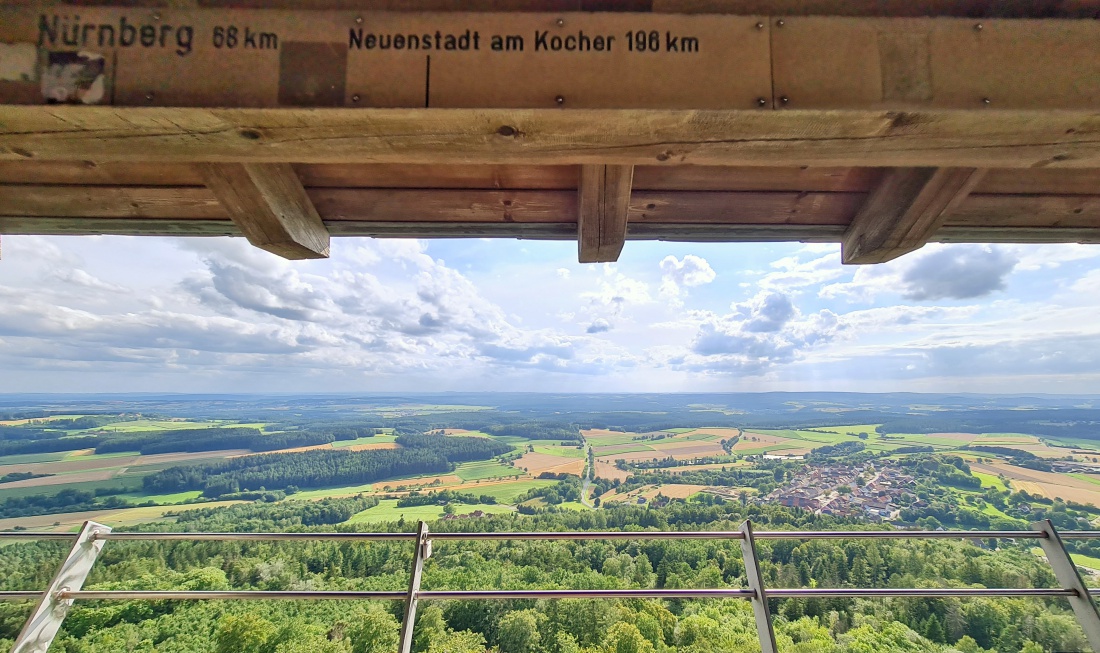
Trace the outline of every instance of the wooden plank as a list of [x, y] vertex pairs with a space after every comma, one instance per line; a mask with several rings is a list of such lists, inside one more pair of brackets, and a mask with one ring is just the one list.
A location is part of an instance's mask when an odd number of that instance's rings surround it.
[[[389, 222], [428, 223], [435, 222], [532, 224], [577, 223], [577, 191], [522, 191], [311, 188], [306, 192], [325, 223], [352, 222]], [[865, 193], [849, 193], [634, 191], [630, 199], [629, 221], [643, 223], [694, 224], [763, 224], [847, 225], [863, 201]], [[195, 220], [226, 220], [230, 216], [208, 188], [39, 186], [0, 186], [0, 215], [16, 217], [131, 218], [190, 221]], [[149, 223], [134, 221], [135, 228]]]
[[832, 168], [801, 166], [793, 167], [644, 166], [636, 166], [633, 187], [637, 190], [713, 191], [799, 191], [822, 192], [868, 192], [881, 176], [881, 171], [873, 168]]
[[1100, 226], [1100, 195], [1069, 195], [1065, 196], [1037, 195], [970, 195], [961, 204], [946, 215], [944, 226], [1014, 228], [1021, 227], [1084, 228]]
[[1012, 243], [1035, 244], [1079, 243], [1100, 243], [1100, 227], [1041, 227], [999, 228], [954, 226], [944, 225], [931, 240], [937, 242], [982, 243]]
[[537, 191], [447, 190], [337, 189], [318, 188], [308, 191], [319, 213], [328, 221], [397, 222], [458, 222], [575, 223], [577, 211], [577, 195], [575, 191]]
[[[1100, 2], [1093, 0], [226, 0], [126, 0], [126, 6], [157, 8], [203, 8], [381, 11], [436, 12], [541, 12], [610, 11], [795, 16], [812, 15], [902, 17], [940, 16], [1020, 18], [1096, 18], [1100, 13]], [[86, 5], [111, 4], [98, 0], [81, 0], [65, 3], [54, 0], [6, 0], [6, 4], [15, 6]]]
[[36, 184], [134, 186], [202, 186], [202, 180], [193, 166], [186, 164], [108, 163], [100, 164], [90, 161], [0, 161], [0, 184]]
[[211, 219], [228, 220], [228, 215], [211, 191], [204, 188], [116, 187], [79, 186], [14, 185], [0, 187], [0, 215], [28, 217], [61, 217], [134, 218], [172, 220]]
[[866, 193], [731, 192], [676, 192], [636, 191], [632, 194], [629, 219], [631, 223], [698, 224], [752, 224], [847, 225], [865, 200]]
[[579, 261], [583, 263], [610, 262], [617, 261], [624, 244], [631, 198], [632, 166], [583, 165], [581, 169], [578, 197], [577, 230]]
[[[770, 92], [769, 36], [757, 17], [605, 12], [535, 13], [441, 13], [203, 9], [185, 10], [118, 7], [32, 8], [0, 6], [0, 43], [33, 43], [58, 56], [84, 51], [92, 59], [79, 62], [106, 92], [89, 94], [84, 85], [65, 80], [49, 85], [28, 81], [11, 89], [0, 88], [0, 102], [26, 101], [25, 89], [66, 88], [60, 100], [132, 106], [266, 107], [292, 106], [442, 108], [755, 108]], [[60, 99], [40, 89], [37, 103]], [[149, 36], [144, 42], [133, 36], [143, 31]], [[103, 61], [112, 69], [100, 74]]]
[[841, 225], [739, 224], [672, 224], [628, 223], [627, 240], [655, 240], [675, 242], [840, 242], [846, 227]]
[[887, 172], [878, 186], [873, 189], [849, 226], [842, 244], [842, 261], [846, 264], [880, 263], [891, 260], [921, 247], [937, 232], [944, 222], [946, 215], [963, 201], [985, 171], [969, 168], [899, 168]]
[[[0, 217], [0, 234], [23, 235], [240, 236], [240, 230], [229, 220], [175, 220], [123, 218]], [[332, 236], [416, 238], [500, 238], [574, 240], [577, 234], [574, 223], [428, 223], [334, 221], [326, 223]], [[840, 225], [675, 224], [629, 223], [627, 240], [654, 240], [683, 242], [840, 242], [846, 228]], [[1100, 227], [977, 227], [944, 225], [931, 240], [938, 242], [997, 243], [1100, 243]]]
[[329, 254], [329, 235], [295, 171], [289, 164], [202, 164], [197, 167], [207, 186], [211, 190], [251, 244], [255, 246], [288, 259], [327, 258]]
[[1100, 194], [1100, 169], [1081, 169], [1077, 170], [1055, 169], [995, 169], [988, 171], [973, 192], [974, 195], [983, 194], [1050, 194], [1057, 195], [1078, 194], [1087, 195]]
[[653, 12], [698, 13], [725, 13], [784, 16], [917, 17], [932, 16], [978, 18], [1095, 18], [1100, 14], [1100, 4], [1094, 0], [653, 0]]
[[418, 188], [447, 189], [572, 190], [577, 188], [579, 171], [577, 166], [473, 165], [394, 165], [372, 164], [344, 165], [313, 165], [303, 164], [296, 166], [306, 188], [319, 187], [344, 188]]
[[[576, 189], [578, 170], [576, 166], [493, 166], [471, 165], [398, 165], [364, 164], [350, 165], [302, 164], [295, 167], [305, 187], [369, 188], [568, 189]], [[134, 186], [203, 186], [203, 181], [194, 166], [186, 164], [110, 163], [97, 164], [90, 161], [28, 161], [0, 161], [0, 184], [35, 184]]]
[[241, 236], [240, 229], [229, 219], [218, 220], [201, 219], [187, 220], [170, 220], [151, 218], [50, 217], [34, 217], [0, 216], [0, 234], [9, 235], [85, 235], [168, 236]]
[[772, 26], [773, 82], [777, 107], [809, 109], [934, 108], [976, 109], [987, 108], [1037, 109], [1100, 108], [1100, 28], [1095, 21], [829, 18], [822, 17], [784, 18], [782, 27]]
[[457, 164], [571, 165], [588, 163], [626, 165], [739, 165], [743, 166], [908, 167], [1100, 168], [1100, 143], [1090, 135], [1100, 129], [1100, 114], [1084, 111], [834, 111], [464, 110], [232, 109], [24, 106], [0, 105], [0, 160], [92, 160], [102, 162], [239, 162]]

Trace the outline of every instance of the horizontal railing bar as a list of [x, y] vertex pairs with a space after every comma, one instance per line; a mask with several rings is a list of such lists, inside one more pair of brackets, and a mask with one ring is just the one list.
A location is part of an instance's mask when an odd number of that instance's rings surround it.
[[338, 600], [403, 600], [407, 597], [405, 591], [257, 591], [239, 590], [217, 591], [155, 591], [151, 590], [131, 591], [123, 590], [111, 591], [81, 590], [57, 593], [59, 599], [100, 600], [259, 600], [284, 599], [297, 600], [301, 599]]
[[1063, 539], [1096, 539], [1100, 538], [1100, 531], [1058, 531], [1059, 536]]
[[[410, 541], [416, 539], [416, 533], [356, 532], [352, 533], [318, 532], [286, 533], [180, 532], [111, 532], [96, 535], [96, 539], [117, 540], [268, 541], [320, 541], [327, 540], [368, 541]], [[564, 531], [560, 532], [482, 532], [472, 533], [454, 532], [430, 534], [430, 539], [441, 541], [454, 540], [570, 540], [717, 539], [741, 540], [743, 536], [737, 531]], [[758, 539], [949, 539], [953, 538], [1004, 539], [1039, 539], [1045, 536], [1041, 531], [1029, 531], [897, 530], [893, 531], [760, 531], [755, 534]], [[77, 535], [73, 533], [26, 531], [0, 531], [0, 539], [53, 540], [73, 540]], [[1100, 539], [1100, 531], [1067, 531], [1059, 533], [1063, 539]]]
[[332, 540], [363, 541], [410, 541], [416, 538], [416, 533], [344, 533], [330, 532], [308, 533], [214, 533], [210, 532], [182, 533], [158, 532], [159, 533], [117, 532], [96, 534], [96, 539], [111, 540], [181, 540], [204, 541], [315, 541]]
[[607, 590], [425, 590], [418, 592], [418, 598], [426, 600], [472, 600], [537, 599], [614, 598], [663, 598], [667, 599], [680, 598], [750, 598], [754, 595], [752, 589], [738, 588], [715, 588], [713, 589], [629, 589]]
[[1030, 597], [1055, 596], [1073, 596], [1077, 594], [1074, 589], [1053, 588], [769, 588], [767, 592], [768, 598], [863, 598], [886, 597]]
[[79, 534], [75, 533], [48, 532], [32, 531], [4, 531], [0, 533], [0, 539], [20, 539], [43, 540], [75, 540]]
[[[481, 590], [426, 590], [418, 592], [418, 598], [426, 600], [494, 600], [517, 599], [632, 598], [752, 598], [753, 590], [744, 588], [699, 588], [693, 589]], [[404, 600], [407, 592], [399, 591], [254, 591], [242, 590], [220, 591], [109, 591], [82, 590], [58, 593], [59, 599], [94, 600], [269, 600], [274, 599], [307, 600]], [[848, 598], [903, 597], [1050, 597], [1075, 595], [1074, 589], [1052, 588], [777, 588], [768, 590], [769, 598]], [[7, 592], [0, 595], [12, 599], [25, 599], [40, 596], [38, 592]]]
[[897, 530], [895, 531], [759, 531], [754, 533], [755, 539], [906, 539], [997, 538], [1040, 539], [1046, 536], [1040, 531], [978, 531], [946, 530], [942, 531], [926, 530]]
[[0, 591], [0, 601], [37, 599], [42, 596], [42, 591]]
[[568, 531], [566, 532], [487, 532], [465, 533], [458, 532], [430, 533], [429, 538], [437, 541], [452, 540], [600, 540], [623, 539], [731, 539], [740, 540], [744, 536], [738, 531], [580, 531]]

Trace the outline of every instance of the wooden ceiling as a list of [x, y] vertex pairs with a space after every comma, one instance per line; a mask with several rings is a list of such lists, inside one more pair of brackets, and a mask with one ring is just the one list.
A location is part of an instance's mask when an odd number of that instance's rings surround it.
[[1100, 1], [762, 0], [543, 1], [169, 0], [118, 5], [8, 2], [0, 13], [0, 234], [92, 234], [237, 236], [290, 259], [328, 256], [330, 236], [576, 239], [584, 262], [616, 261], [625, 240], [841, 242], [846, 263], [884, 262], [931, 242], [1100, 242]]

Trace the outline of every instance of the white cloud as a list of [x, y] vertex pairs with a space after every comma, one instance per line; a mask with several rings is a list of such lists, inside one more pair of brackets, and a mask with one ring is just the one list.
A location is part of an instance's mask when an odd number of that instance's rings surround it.
[[905, 299], [918, 301], [955, 300], [980, 298], [1007, 289], [1007, 278], [1019, 261], [1019, 255], [1014, 251], [998, 246], [968, 245], [931, 245], [888, 263], [858, 268], [852, 281], [825, 285], [818, 293], [820, 297], [830, 299], [841, 298], [868, 301], [885, 294], [896, 294]]
[[674, 305], [682, 305], [681, 296], [684, 292], [684, 288], [696, 287], [714, 282], [717, 275], [705, 258], [689, 254], [679, 260], [673, 255], [666, 256], [658, 265], [662, 273], [662, 279], [658, 295]]

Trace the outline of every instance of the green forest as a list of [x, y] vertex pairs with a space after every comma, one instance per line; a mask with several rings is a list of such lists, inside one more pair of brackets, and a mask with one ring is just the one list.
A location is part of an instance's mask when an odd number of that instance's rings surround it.
[[[422, 602], [415, 632], [414, 651], [530, 653], [749, 652], [759, 650], [751, 605], [742, 599], [717, 600], [534, 600]], [[401, 602], [340, 601], [78, 602], [51, 651], [74, 653], [136, 651], [166, 653], [370, 653], [395, 650]], [[1087, 650], [1083, 633], [1062, 600], [977, 598], [973, 599], [842, 599], [772, 600], [779, 648], [792, 652], [1026, 652]], [[423, 589], [620, 588], [744, 587], [744, 571], [738, 540], [639, 540], [617, 541], [526, 541], [438, 542], [424, 572]], [[411, 564], [411, 543], [307, 542], [126, 542], [108, 542], [85, 588], [94, 589], [404, 590]], [[1057, 585], [1048, 566], [1022, 545], [1006, 542], [872, 540], [758, 541], [765, 581], [770, 587], [1049, 587]], [[624, 506], [583, 513], [547, 509], [530, 517], [516, 514], [432, 523], [432, 530], [522, 531], [533, 530], [732, 530], [748, 517], [761, 529], [849, 529], [869, 526], [775, 506], [692, 500], [662, 507]], [[342, 522], [377, 499], [359, 497], [311, 502], [258, 503], [187, 511], [174, 523], [145, 524], [138, 530], [237, 531], [324, 531], [353, 529]], [[41, 588], [48, 582], [68, 545], [56, 542], [28, 542], [6, 546], [0, 560], [0, 590]], [[0, 603], [0, 646], [10, 646], [31, 605]], [[379, 527], [391, 531], [413, 531], [415, 523], [399, 521]]]

